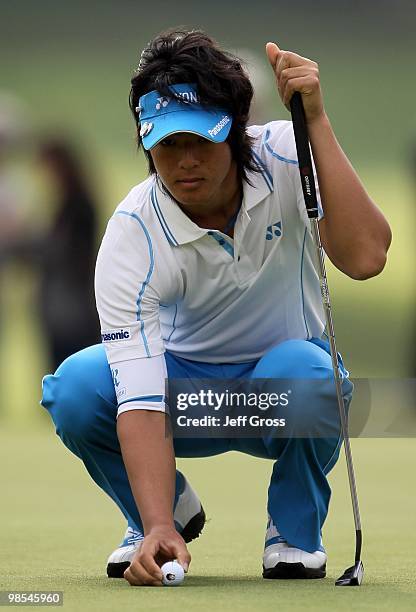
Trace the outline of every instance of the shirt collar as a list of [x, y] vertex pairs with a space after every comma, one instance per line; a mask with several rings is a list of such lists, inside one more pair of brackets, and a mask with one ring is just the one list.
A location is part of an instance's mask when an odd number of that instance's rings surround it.
[[[179, 206], [162, 187], [159, 180], [154, 180], [153, 186], [151, 190], [151, 203], [166, 236], [169, 242], [174, 246], [182, 245], [196, 240], [206, 235], [209, 230], [200, 227], [196, 224], [183, 212]], [[266, 169], [259, 164], [262, 172], [248, 172], [248, 178], [251, 184], [243, 180], [243, 198], [242, 209], [246, 212], [253, 208], [273, 192], [273, 187], [272, 179]]]
[[169, 242], [174, 246], [182, 245], [200, 238], [206, 234], [208, 230], [201, 228], [190, 219], [173, 199], [162, 187], [159, 183], [159, 180], [155, 180], [151, 192], [151, 202], [164, 232]]

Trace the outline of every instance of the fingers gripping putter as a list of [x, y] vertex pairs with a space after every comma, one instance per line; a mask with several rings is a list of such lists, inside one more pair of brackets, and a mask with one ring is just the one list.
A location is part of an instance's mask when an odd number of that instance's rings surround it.
[[361, 559], [362, 533], [357, 491], [348, 428], [347, 415], [342, 393], [340, 372], [331, 311], [331, 306], [323, 251], [320, 236], [318, 221], [318, 206], [305, 116], [302, 99], [300, 93], [295, 92], [292, 97], [290, 103], [301, 180], [306, 209], [311, 225], [316, 251], [322, 300], [329, 339], [331, 356], [343, 439], [354, 518], [356, 536], [355, 555], [354, 565], [348, 568], [335, 582], [335, 586], [360, 586], [364, 575], [364, 569]]

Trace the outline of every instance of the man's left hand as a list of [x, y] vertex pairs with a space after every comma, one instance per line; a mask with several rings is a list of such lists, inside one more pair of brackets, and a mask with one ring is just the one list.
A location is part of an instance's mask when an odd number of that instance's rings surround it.
[[319, 70], [317, 63], [292, 52], [281, 50], [275, 43], [269, 42], [266, 46], [266, 52], [270, 63], [275, 74], [278, 90], [283, 103], [290, 111], [289, 103], [293, 93], [297, 91], [301, 93], [305, 111], [306, 121], [310, 124], [325, 117], [322, 92], [320, 87]]

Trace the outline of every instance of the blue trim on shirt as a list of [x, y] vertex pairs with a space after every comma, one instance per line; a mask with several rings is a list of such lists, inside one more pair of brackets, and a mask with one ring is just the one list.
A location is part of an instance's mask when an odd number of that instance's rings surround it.
[[234, 250], [232, 245], [225, 239], [221, 236], [215, 232], [211, 231], [208, 231], [207, 234], [215, 239], [222, 248], [227, 252], [234, 258]]
[[300, 275], [301, 292], [302, 300], [302, 308], [304, 321], [308, 340], [311, 337], [309, 331], [306, 319], [305, 310], [304, 296], [303, 285], [303, 266], [304, 254], [307, 231], [307, 228], [305, 228], [303, 241], [301, 258]]
[[153, 187], [151, 191], [151, 200], [157, 216], [164, 232], [170, 244], [174, 246], [178, 246], [178, 242], [177, 242], [168, 226], [159, 204], [157, 198], [155, 187]]
[[123, 401], [118, 404], [118, 408], [119, 407], [124, 404], [135, 401], [144, 402], [164, 402], [165, 400], [165, 396], [163, 395], [150, 395], [146, 396], [139, 396], [128, 399]]
[[256, 161], [261, 171], [261, 173], [267, 185], [271, 192], [273, 191], [273, 178], [270, 172], [264, 163], [254, 150], [252, 150], [252, 154]]
[[176, 318], [178, 310], [178, 307], [176, 303], [175, 306], [175, 313], [173, 319], [172, 326], [172, 330], [168, 338], [167, 337], [167, 342], [169, 342], [172, 336], [172, 335], [176, 329], [175, 326]]
[[141, 313], [141, 302], [144, 292], [146, 288], [149, 283], [154, 267], [154, 258], [152, 244], [150, 236], [146, 227], [141, 219], [135, 213], [131, 213], [126, 211], [118, 211], [114, 214], [120, 214], [128, 216], [132, 218], [137, 221], [140, 225], [146, 237], [148, 243], [150, 262], [148, 273], [140, 291], [136, 303], [137, 307], [136, 318], [137, 321], [140, 321], [141, 325], [141, 334], [147, 356], [149, 357], [151, 356], [146, 337], [144, 329], [144, 321], [140, 319]]
[[270, 130], [267, 130], [266, 133], [263, 144], [268, 152], [274, 157], [278, 159], [278, 160], [289, 164], [293, 164], [298, 166], [298, 160], [289, 159], [284, 157], [280, 155], [274, 151], [273, 150], [267, 142], [270, 136]]

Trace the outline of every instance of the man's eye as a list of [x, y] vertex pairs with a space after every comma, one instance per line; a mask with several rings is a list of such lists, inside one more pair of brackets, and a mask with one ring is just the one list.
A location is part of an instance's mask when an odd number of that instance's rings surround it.
[[166, 147], [171, 146], [175, 144], [175, 142], [173, 138], [166, 138], [161, 141], [161, 145]]

